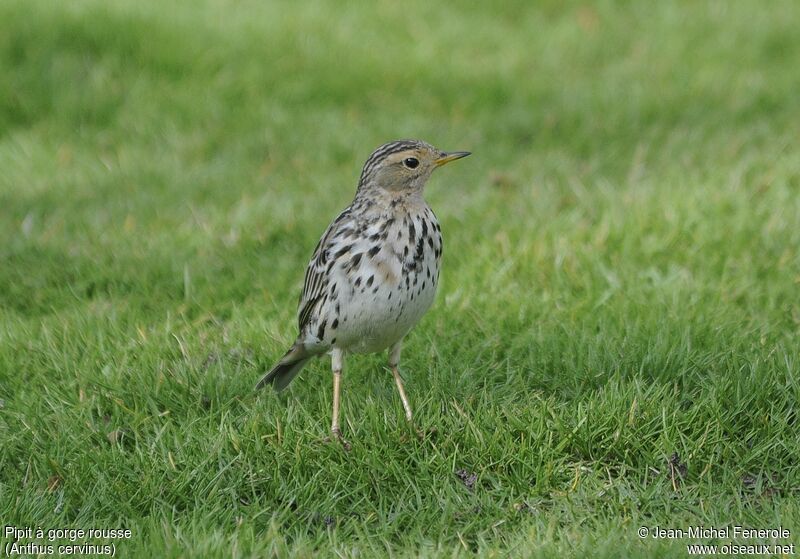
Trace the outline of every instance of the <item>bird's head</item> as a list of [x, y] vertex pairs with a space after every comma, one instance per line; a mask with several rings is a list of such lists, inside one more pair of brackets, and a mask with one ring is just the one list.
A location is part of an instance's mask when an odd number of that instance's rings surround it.
[[359, 184], [359, 191], [378, 189], [399, 193], [406, 192], [421, 192], [432, 173], [435, 169], [449, 162], [468, 156], [470, 152], [463, 151], [449, 152], [442, 151], [423, 141], [417, 140], [400, 140], [387, 143], [376, 149], [367, 160], [363, 168]]

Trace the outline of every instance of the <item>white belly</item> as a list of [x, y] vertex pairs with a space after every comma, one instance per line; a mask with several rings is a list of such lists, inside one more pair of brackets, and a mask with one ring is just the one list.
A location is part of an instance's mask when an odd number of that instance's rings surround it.
[[403, 217], [391, 219], [388, 227], [385, 220], [376, 220], [355, 238], [348, 236], [339, 243], [347, 248], [340, 254], [336, 254], [337, 247], [330, 249], [337, 259], [327, 272], [329, 280], [325, 302], [317, 308], [308, 325], [304, 342], [308, 345], [323, 348], [337, 347], [347, 352], [366, 353], [382, 351], [399, 341], [417, 324], [434, 300], [438, 280], [442, 243], [439, 227], [432, 212], [426, 205]]
[[367, 288], [364, 292], [357, 290], [348, 297], [343, 298], [343, 309], [335, 345], [350, 352], [367, 353], [382, 351], [402, 339], [419, 321], [431, 305], [436, 294], [436, 283], [432, 281], [425, 281], [424, 286], [418, 278], [416, 287], [411, 281], [409, 290], [403, 285], [398, 288], [398, 284], [379, 286], [377, 290]]
[[[431, 253], [431, 258], [417, 271], [404, 274], [402, 264], [391, 256], [365, 265], [363, 271], [356, 280], [348, 282], [350, 288], [344, 287], [341, 299], [341, 311], [335, 346], [357, 353], [370, 353], [383, 350], [402, 339], [420, 320], [431, 305], [435, 296], [439, 271]], [[375, 279], [368, 285], [370, 277]], [[430, 278], [426, 273], [430, 269]]]

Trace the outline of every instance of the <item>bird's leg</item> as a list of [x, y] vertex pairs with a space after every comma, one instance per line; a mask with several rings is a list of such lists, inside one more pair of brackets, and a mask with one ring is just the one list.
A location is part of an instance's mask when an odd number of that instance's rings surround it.
[[406, 419], [410, 424], [413, 420], [412, 411], [407, 397], [405, 392], [403, 383], [398, 368], [402, 346], [402, 339], [392, 346], [389, 352], [389, 363], [405, 412]]
[[331, 354], [331, 363], [333, 375], [333, 401], [332, 422], [331, 429], [332, 437], [338, 440], [343, 445], [346, 450], [350, 450], [350, 444], [342, 436], [339, 421], [340, 397], [341, 380], [343, 361], [343, 352], [339, 349], [334, 349]]

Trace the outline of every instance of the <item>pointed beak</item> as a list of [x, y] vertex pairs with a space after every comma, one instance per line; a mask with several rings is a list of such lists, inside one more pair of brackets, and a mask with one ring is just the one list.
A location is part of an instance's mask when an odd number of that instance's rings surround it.
[[435, 160], [436, 167], [442, 166], [452, 161], [463, 158], [470, 155], [472, 152], [462, 151], [457, 151], [455, 152], [442, 152], [439, 158]]

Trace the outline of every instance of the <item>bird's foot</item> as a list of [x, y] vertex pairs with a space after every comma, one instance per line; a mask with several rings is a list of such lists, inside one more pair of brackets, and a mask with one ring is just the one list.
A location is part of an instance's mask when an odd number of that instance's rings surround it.
[[415, 426], [414, 428], [418, 438], [421, 440], [430, 440], [436, 438], [438, 431], [436, 427], [429, 427], [425, 429], [421, 429]]
[[[423, 430], [418, 427], [413, 423], [408, 423], [409, 430], [414, 434], [419, 441], [429, 440], [435, 438], [437, 432], [437, 428], [433, 427]], [[401, 436], [401, 441], [406, 442], [410, 439], [408, 435]]]
[[342, 434], [340, 429], [336, 428], [331, 430], [331, 435], [325, 438], [325, 442], [332, 442], [336, 441], [341, 444], [344, 450], [349, 452], [351, 450], [351, 446], [350, 442], [343, 438]]

